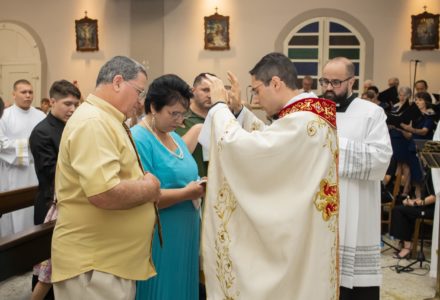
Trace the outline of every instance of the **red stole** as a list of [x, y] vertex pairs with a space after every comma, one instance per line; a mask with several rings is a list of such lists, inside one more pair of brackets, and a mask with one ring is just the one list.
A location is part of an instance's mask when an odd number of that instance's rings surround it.
[[336, 128], [336, 106], [335, 102], [326, 99], [318, 98], [305, 98], [290, 104], [282, 109], [278, 115], [279, 119], [291, 113], [303, 111], [308, 111], [313, 113], [325, 120], [328, 124], [334, 128]]

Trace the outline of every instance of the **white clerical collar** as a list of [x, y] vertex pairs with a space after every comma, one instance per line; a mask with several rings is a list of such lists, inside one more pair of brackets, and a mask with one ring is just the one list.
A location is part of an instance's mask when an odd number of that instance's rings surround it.
[[282, 108], [286, 107], [291, 104], [300, 100], [307, 98], [317, 98], [317, 97], [313, 92], [307, 93], [309, 92], [304, 92], [295, 96], [287, 102], [285, 106]]
[[31, 106], [29, 109], [25, 110], [19, 107], [18, 105], [14, 104], [13, 103], [13, 107], [15, 107], [15, 110], [23, 114], [27, 114], [30, 113], [30, 112], [32, 108]]

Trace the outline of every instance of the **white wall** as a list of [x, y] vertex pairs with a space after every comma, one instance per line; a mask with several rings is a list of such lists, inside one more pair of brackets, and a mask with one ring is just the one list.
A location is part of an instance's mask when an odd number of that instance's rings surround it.
[[[130, 51], [130, 1], [112, 0], [43, 0], [39, 1], [19, 0], [8, 1], [2, 0], [0, 7], [0, 20], [16, 21], [28, 25], [40, 38], [44, 46], [47, 59], [46, 82], [42, 89], [47, 94], [52, 82], [63, 78], [67, 80], [78, 80], [82, 92], [85, 96], [93, 90], [99, 69], [105, 61], [116, 55], [129, 55]], [[98, 19], [98, 26], [99, 52], [77, 52], [75, 38], [75, 20], [83, 18], [86, 9], [89, 18]]]
[[[263, 55], [275, 50], [275, 41], [279, 33], [288, 22], [296, 16], [313, 9], [325, 8], [342, 10], [360, 21], [370, 32], [374, 39], [374, 54], [373, 79], [380, 89], [386, 88], [388, 77], [399, 76], [402, 85], [409, 85], [409, 59], [418, 59], [424, 61], [418, 67], [417, 78], [427, 80], [432, 92], [440, 92], [440, 51], [410, 51], [411, 23], [411, 16], [423, 12], [423, 5], [426, 4], [430, 13], [440, 13], [440, 0], [381, 0], [359, 1], [346, 0], [332, 1], [314, 0], [302, 1], [280, 0], [273, 1], [261, 0], [165, 0], [164, 55], [164, 73], [173, 72], [181, 76], [190, 83], [199, 72], [206, 71], [213, 72], [224, 79], [227, 69], [235, 72], [244, 86], [249, 83], [248, 72]], [[203, 49], [204, 17], [213, 14], [215, 5], [219, 7], [219, 14], [230, 16], [230, 51], [207, 51]]]
[[[411, 15], [423, 12], [422, 6], [426, 3], [429, 12], [440, 13], [440, 0], [377, 0], [363, 1], [341, 0], [331, 2], [322, 0], [295, 1], [287, 0], [268, 1], [264, 0], [92, 0], [42, 0], [38, 1], [20, 0], [1, 0], [0, 20], [13, 20], [27, 24], [38, 34], [44, 46], [47, 59], [46, 86], [42, 90], [47, 92], [51, 83], [59, 79], [78, 80], [82, 91], [86, 95], [93, 90], [97, 73], [104, 62], [116, 54], [131, 55], [148, 66], [151, 80], [163, 73], [175, 73], [191, 83], [195, 75], [204, 71], [214, 72], [224, 79], [227, 69], [235, 72], [244, 86], [250, 82], [248, 72], [263, 55], [274, 50], [277, 36], [287, 23], [298, 15], [308, 11], [323, 8], [342, 10], [356, 18], [369, 30], [374, 39], [374, 53], [373, 78], [380, 88], [384, 88], [389, 77], [398, 76], [404, 85], [409, 85], [409, 60], [417, 58], [423, 61], [419, 66], [417, 77], [427, 79], [433, 92], [440, 92], [440, 51], [410, 51]], [[213, 14], [217, 5], [221, 14], [230, 16], [230, 51], [207, 51], [203, 49], [204, 17]], [[84, 17], [84, 9], [90, 18], [98, 19], [99, 41], [99, 52], [77, 52], [75, 42], [74, 20]], [[162, 13], [164, 18], [160, 20]]]

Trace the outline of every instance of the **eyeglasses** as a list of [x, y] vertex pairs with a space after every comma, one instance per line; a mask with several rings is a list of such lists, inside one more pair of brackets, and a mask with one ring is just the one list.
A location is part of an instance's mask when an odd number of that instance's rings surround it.
[[321, 78], [320, 77], [319, 82], [322, 87], [326, 87], [330, 84], [333, 88], [337, 88], [341, 86], [342, 83], [347, 81], [351, 79], [353, 77], [349, 77], [344, 80], [340, 80], [336, 79], [330, 80], [326, 78]]
[[257, 96], [258, 94], [258, 88], [264, 84], [265, 83], [262, 83], [258, 84], [258, 85], [254, 87], [250, 86], [251, 89], [250, 90], [252, 96]]
[[167, 111], [173, 120], [185, 119], [187, 117], [188, 113], [189, 112], [184, 112], [184, 113], [176, 111], [172, 112]]
[[145, 101], [146, 96], [147, 92], [144, 88], [143, 90], [135, 86], [135, 85], [128, 81], [124, 81], [136, 90], [138, 95], [138, 99], [142, 101]]

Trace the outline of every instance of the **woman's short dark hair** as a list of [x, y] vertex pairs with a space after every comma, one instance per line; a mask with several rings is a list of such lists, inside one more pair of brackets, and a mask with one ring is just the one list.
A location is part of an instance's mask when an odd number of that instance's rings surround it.
[[430, 94], [426, 92], [419, 92], [415, 94], [415, 98], [417, 99], [418, 98], [423, 99], [427, 108], [430, 108], [432, 105], [432, 100]]
[[151, 106], [153, 106], [156, 111], [160, 111], [165, 106], [173, 105], [176, 103], [180, 103], [187, 109], [189, 108], [190, 100], [193, 96], [193, 93], [191, 92], [191, 88], [186, 82], [176, 75], [172, 74], [169, 74], [158, 77], [150, 84], [148, 91], [145, 102], [145, 111], [147, 114], [151, 112]]

